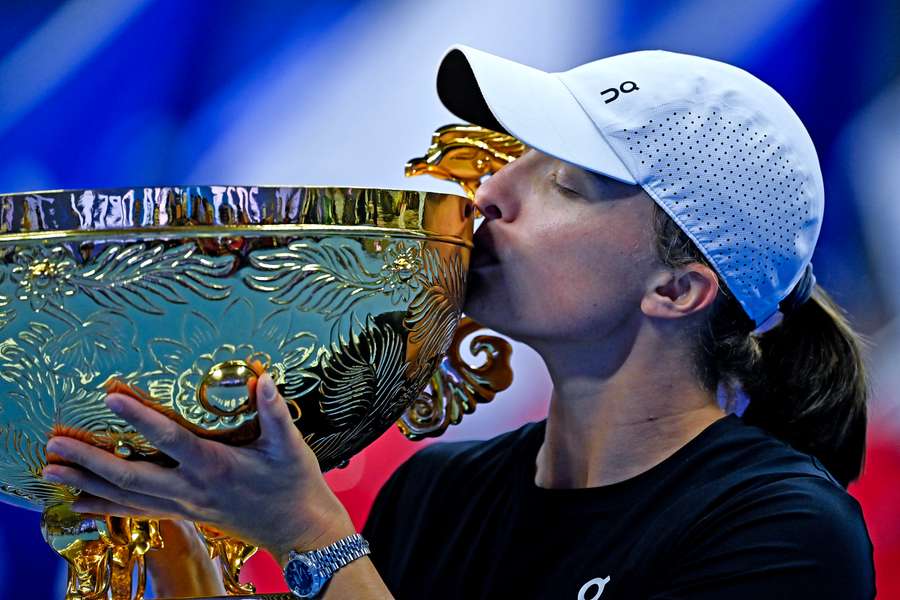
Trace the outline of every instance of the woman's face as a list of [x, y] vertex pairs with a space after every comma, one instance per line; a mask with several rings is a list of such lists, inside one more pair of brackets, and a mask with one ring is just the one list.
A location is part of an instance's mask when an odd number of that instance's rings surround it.
[[652, 223], [652, 200], [640, 186], [629, 185], [589, 172], [531, 149], [518, 159], [501, 169], [479, 188], [475, 200], [486, 219], [475, 235], [475, 244], [471, 261], [465, 311], [480, 323], [524, 342], [583, 341], [609, 338], [618, 328], [639, 322], [641, 301], [653, 276], [662, 267], [655, 250]]

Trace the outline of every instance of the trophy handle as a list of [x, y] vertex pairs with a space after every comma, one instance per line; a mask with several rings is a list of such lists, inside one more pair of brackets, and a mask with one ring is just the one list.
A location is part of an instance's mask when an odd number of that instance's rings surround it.
[[463, 316], [455, 333], [448, 352], [431, 378], [429, 386], [414, 400], [401, 417], [397, 424], [407, 438], [414, 440], [440, 436], [452, 424], [458, 424], [464, 415], [474, 412], [478, 404], [491, 401], [497, 393], [509, 387], [513, 378], [510, 360], [512, 349], [507, 341], [497, 336], [483, 335], [475, 336], [468, 347], [473, 355], [484, 354], [487, 360], [480, 366], [474, 367], [466, 363], [461, 356], [462, 342], [471, 334], [484, 328], [472, 319]]
[[[464, 414], [473, 413], [477, 404], [491, 401], [498, 392], [508, 388], [512, 381], [512, 371], [510, 367], [511, 345], [500, 337], [484, 335], [475, 337], [470, 345], [470, 352], [474, 355], [484, 352], [487, 361], [479, 367], [473, 367], [465, 363], [460, 354], [461, 343], [470, 334], [484, 328], [465, 316], [460, 322], [447, 354], [431, 378], [429, 386], [410, 405], [397, 423], [400, 429], [409, 439], [416, 440], [439, 436], [452, 424], [458, 424]], [[484, 179], [523, 154], [527, 148], [521, 141], [507, 134], [472, 125], [450, 124], [437, 129], [432, 136], [431, 143], [424, 156], [412, 159], [406, 163], [405, 175], [409, 177], [426, 174], [458, 183], [470, 199], [474, 199], [475, 194]]]
[[195, 527], [204, 539], [211, 559], [220, 558], [223, 584], [229, 595], [237, 595], [254, 594], [255, 586], [251, 583], [241, 584], [239, 580], [240, 572], [246, 562], [258, 551], [258, 547], [228, 536], [209, 526], [195, 523]]
[[525, 152], [526, 148], [524, 144], [510, 135], [489, 130], [478, 126], [452, 124], [439, 128], [432, 136], [431, 145], [424, 156], [412, 159], [405, 165], [405, 175], [409, 177], [426, 174], [460, 184], [468, 197], [473, 200], [476, 191], [484, 177], [492, 174]]

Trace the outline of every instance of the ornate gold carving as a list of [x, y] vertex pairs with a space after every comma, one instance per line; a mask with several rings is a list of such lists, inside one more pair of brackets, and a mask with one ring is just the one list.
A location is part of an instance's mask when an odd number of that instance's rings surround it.
[[[157, 521], [92, 515], [84, 515], [72, 512], [68, 504], [57, 504], [46, 508], [42, 517], [42, 534], [50, 546], [67, 561], [69, 567], [66, 600], [97, 600], [109, 598], [113, 600], [143, 600], [146, 584], [143, 554], [154, 548], [161, 548], [163, 543], [159, 535]], [[132, 578], [136, 567], [138, 578], [136, 585]]]
[[[112, 547], [110, 549], [110, 588], [112, 600], [124, 599], [143, 600], [146, 583], [146, 570], [144, 564], [144, 556], [149, 550], [162, 548], [163, 542], [159, 532], [159, 523], [155, 520], [110, 517], [106, 517]], [[135, 571], [138, 578], [134, 587], [132, 581]], [[135, 590], [135, 595], [131, 596], [133, 586]]]
[[[183, 311], [171, 337], [153, 337], [148, 342], [149, 354], [157, 368], [147, 371], [137, 378], [138, 385], [163, 408], [170, 409], [200, 434], [208, 436], [240, 430], [255, 421], [256, 413], [246, 385], [253, 376], [267, 369], [286, 397], [295, 402], [318, 386], [318, 377], [310, 369], [315, 362], [319, 345], [316, 335], [302, 328], [303, 315], [284, 306], [260, 315], [250, 298], [237, 298], [227, 302], [226, 306], [210, 308], [203, 312], [194, 309]], [[221, 378], [223, 365], [246, 365], [245, 381], [236, 387], [218, 386], [216, 406], [211, 405], [210, 382]]]
[[514, 137], [477, 126], [452, 124], [440, 128], [432, 135], [432, 143], [423, 157], [411, 159], [405, 167], [406, 177], [426, 174], [460, 184], [469, 198], [474, 198], [475, 193], [483, 178], [495, 172], [522, 154], [526, 149], [525, 145]]
[[460, 256], [455, 255], [443, 260], [438, 254], [427, 254], [422, 269], [421, 291], [412, 302], [403, 325], [410, 331], [409, 343], [418, 347], [421, 354], [432, 359], [437, 359], [446, 352], [461, 317], [464, 299], [467, 270]]
[[258, 551], [257, 547], [225, 535], [214, 528], [201, 524], [194, 524], [206, 543], [210, 558], [214, 560], [220, 558], [223, 583], [227, 592], [232, 595], [254, 594], [255, 586], [251, 583], [242, 584], [239, 580], [240, 572], [244, 564]]
[[465, 363], [460, 354], [460, 349], [464, 339], [482, 327], [471, 319], [463, 318], [458, 327], [448, 353], [431, 379], [430, 389], [423, 391], [407, 409], [398, 423], [401, 430], [408, 438], [415, 440], [439, 436], [452, 424], [458, 424], [462, 419], [462, 415], [473, 413], [479, 403], [489, 402], [499, 392], [509, 387], [512, 381], [512, 372], [510, 365], [511, 345], [503, 339], [495, 336], [476, 336], [469, 345], [472, 355], [485, 354], [485, 362], [481, 366], [473, 367]]
[[405, 358], [404, 340], [394, 329], [380, 325], [370, 317], [359, 334], [354, 334], [351, 339], [335, 343], [323, 360], [320, 410], [329, 426], [323, 433], [309, 434], [306, 439], [322, 463], [335, 466], [341, 459], [341, 447], [363, 448], [375, 431], [384, 431], [397, 417], [410, 398], [410, 387], [405, 378], [409, 366]]

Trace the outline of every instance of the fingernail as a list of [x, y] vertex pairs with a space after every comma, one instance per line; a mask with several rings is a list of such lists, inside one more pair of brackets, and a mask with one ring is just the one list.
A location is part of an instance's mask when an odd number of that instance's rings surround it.
[[263, 387], [260, 391], [260, 396], [263, 402], [271, 404], [275, 400], [276, 392], [274, 381], [269, 374], [263, 374], [257, 383]]
[[115, 413], [119, 413], [123, 408], [123, 403], [121, 398], [114, 396], [106, 396], [105, 402], [108, 408]]
[[52, 438], [46, 445], [46, 451], [56, 454], [62, 454], [64, 448], [62, 444], [58, 441]]
[[42, 472], [43, 479], [53, 482], [60, 483], [62, 482], [62, 479], [56, 474], [52, 472], [47, 472], [46, 470]]

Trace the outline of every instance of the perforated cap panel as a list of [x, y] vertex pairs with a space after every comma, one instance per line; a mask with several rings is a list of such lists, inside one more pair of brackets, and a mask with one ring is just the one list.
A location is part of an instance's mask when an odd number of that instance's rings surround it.
[[799, 278], [798, 265], [807, 263], [812, 255], [820, 225], [821, 196], [815, 188], [815, 181], [795, 157], [790, 147], [766, 121], [762, 115], [738, 111], [720, 102], [711, 101], [668, 105], [642, 115], [640, 122], [610, 127], [603, 134], [625, 162], [642, 186], [696, 243], [757, 325], [773, 314]]

